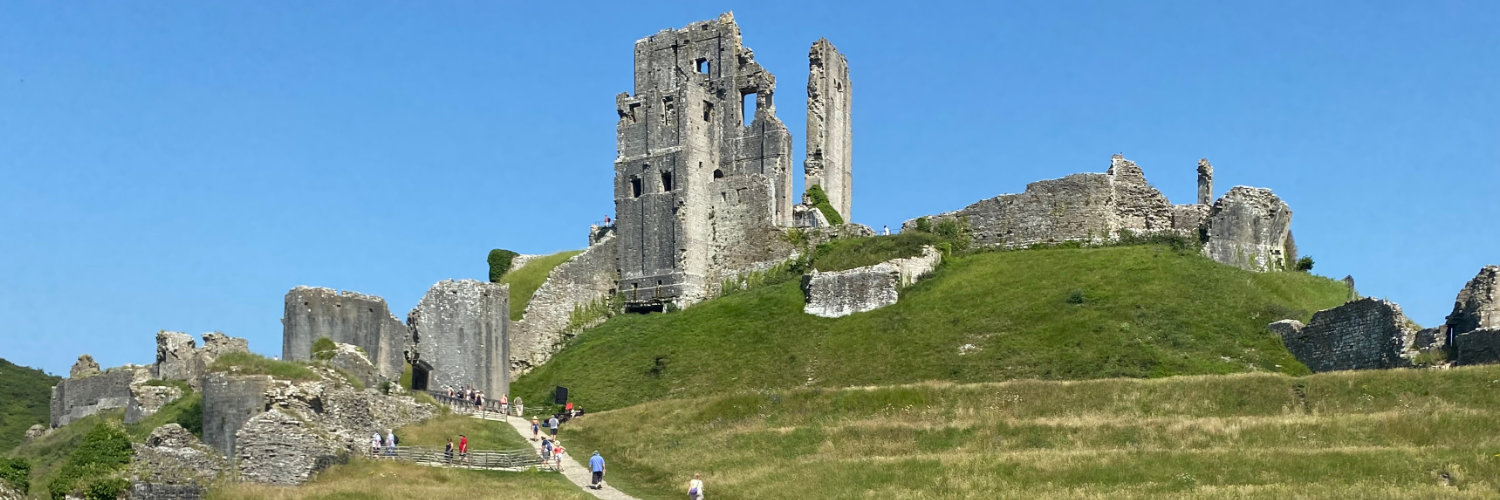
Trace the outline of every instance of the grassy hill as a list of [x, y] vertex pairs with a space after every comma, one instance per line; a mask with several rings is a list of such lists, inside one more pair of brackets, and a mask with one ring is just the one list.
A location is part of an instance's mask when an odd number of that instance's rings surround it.
[[525, 263], [525, 265], [509, 271], [502, 276], [500, 282], [510, 286], [510, 318], [514, 321], [522, 319], [525, 308], [535, 292], [545, 281], [552, 269], [584, 251], [584, 250], [566, 251], [535, 258]]
[[940, 383], [835, 390], [812, 388], [743, 392], [730, 395], [655, 402], [587, 416], [563, 429], [576, 448], [599, 449], [609, 462], [611, 484], [646, 499], [679, 497], [692, 473], [703, 473], [707, 493], [715, 498], [1027, 498], [1496, 498], [1500, 492], [1500, 416], [1500, 365], [1454, 369], [1341, 372], [1298, 377], [1272, 373], [1088, 381], [1019, 381], [964, 385]]
[[[1158, 245], [971, 253], [950, 258], [933, 276], [902, 292], [899, 304], [834, 320], [802, 314], [803, 296], [795, 279], [740, 292], [673, 313], [618, 316], [583, 334], [548, 363], [519, 379], [511, 388], [530, 402], [549, 401], [553, 385], [569, 386], [573, 400], [591, 410], [618, 408], [656, 399], [699, 396], [743, 389], [883, 385], [928, 381], [979, 382], [1026, 378], [1079, 379], [1233, 373], [1259, 370], [1304, 375], [1308, 370], [1291, 356], [1265, 324], [1284, 318], [1308, 319], [1312, 312], [1343, 303], [1349, 291], [1337, 281], [1301, 273], [1254, 273], [1215, 263], [1201, 256]], [[818, 253], [852, 265], [861, 260], [838, 248]], [[876, 237], [844, 244], [899, 248]]]
[[471, 470], [428, 467], [365, 459], [356, 459], [347, 464], [334, 466], [318, 474], [312, 481], [297, 487], [287, 487], [246, 483], [230, 484], [210, 492], [207, 498], [213, 500], [371, 499], [376, 500], [451, 499], [472, 499], [495, 498], [550, 500], [555, 499], [588, 499], [593, 497], [569, 482], [560, 474], [540, 471], [516, 472]]
[[0, 451], [12, 449], [22, 442], [26, 429], [35, 424], [48, 424], [50, 415], [50, 389], [59, 381], [60, 377], [49, 375], [40, 370], [16, 365], [0, 358]]

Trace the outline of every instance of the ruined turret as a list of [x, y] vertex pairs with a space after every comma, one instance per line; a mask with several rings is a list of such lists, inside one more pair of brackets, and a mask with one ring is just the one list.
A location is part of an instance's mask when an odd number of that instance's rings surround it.
[[851, 220], [852, 177], [851, 171], [852, 141], [850, 114], [852, 102], [852, 90], [847, 63], [844, 56], [826, 39], [820, 39], [810, 48], [807, 108], [807, 137], [804, 167], [806, 187], [820, 186], [826, 195], [830, 205], [846, 221]]
[[1213, 167], [1205, 157], [1198, 161], [1197, 168], [1197, 203], [1201, 205], [1209, 205], [1213, 203]]

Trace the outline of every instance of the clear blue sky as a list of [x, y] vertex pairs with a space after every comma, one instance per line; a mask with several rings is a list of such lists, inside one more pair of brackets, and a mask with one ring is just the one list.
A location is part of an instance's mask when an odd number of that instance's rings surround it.
[[633, 41], [732, 9], [757, 60], [778, 76], [777, 111], [795, 137], [800, 182], [808, 46], [825, 35], [848, 56], [854, 85], [854, 220], [877, 227], [1024, 189], [1026, 182], [1106, 168], [1111, 154], [1123, 153], [1176, 203], [1193, 202], [1195, 161], [1207, 156], [1216, 166], [1216, 196], [1235, 184], [1270, 187], [1292, 205], [1298, 246], [1329, 277], [1355, 276], [1362, 293], [1394, 299], [1424, 326], [1441, 322], [1459, 288], [1485, 264], [1500, 264], [1500, 96], [1500, 2], [1002, 2], [969, 5], [892, 2], [837, 8], [814, 2], [608, 2], [5, 2], [0, 6], [0, 317], [0, 357], [62, 374], [83, 351], [107, 365], [152, 362], [156, 330], [213, 331], [248, 337], [255, 351], [279, 355], [283, 294], [297, 284], [325, 286], [382, 295], [402, 319], [430, 285], [445, 278], [485, 278], [485, 253], [496, 246], [536, 254], [583, 247], [588, 224], [611, 213], [616, 93], [631, 90]]

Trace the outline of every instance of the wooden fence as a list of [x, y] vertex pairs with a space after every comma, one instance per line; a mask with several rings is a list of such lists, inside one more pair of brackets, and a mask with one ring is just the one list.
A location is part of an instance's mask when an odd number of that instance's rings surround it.
[[531, 467], [542, 464], [540, 456], [533, 450], [470, 450], [466, 456], [455, 450], [450, 454], [441, 449], [434, 449], [411, 446], [399, 446], [392, 450], [382, 447], [379, 458], [393, 459], [429, 465], [487, 468], [505, 468], [510, 469]]

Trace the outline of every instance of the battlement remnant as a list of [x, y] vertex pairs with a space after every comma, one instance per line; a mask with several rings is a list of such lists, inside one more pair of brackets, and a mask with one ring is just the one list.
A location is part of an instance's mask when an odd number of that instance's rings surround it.
[[851, 221], [852, 176], [851, 172], [852, 140], [850, 113], [852, 102], [852, 88], [846, 59], [827, 39], [820, 39], [810, 48], [807, 108], [807, 135], [804, 168], [806, 187], [821, 186], [831, 205], [845, 221]]
[[380, 297], [347, 291], [341, 292], [326, 288], [299, 286], [286, 293], [283, 323], [283, 337], [282, 360], [305, 361], [310, 360], [312, 343], [319, 338], [326, 337], [333, 341], [355, 345], [365, 350], [381, 375], [393, 380], [399, 377], [404, 367], [404, 353], [409, 335], [407, 326], [390, 313], [385, 300]]
[[1213, 202], [1213, 167], [1205, 157], [1199, 160], [1197, 167], [1197, 204], [1202, 205], [1211, 205]]

